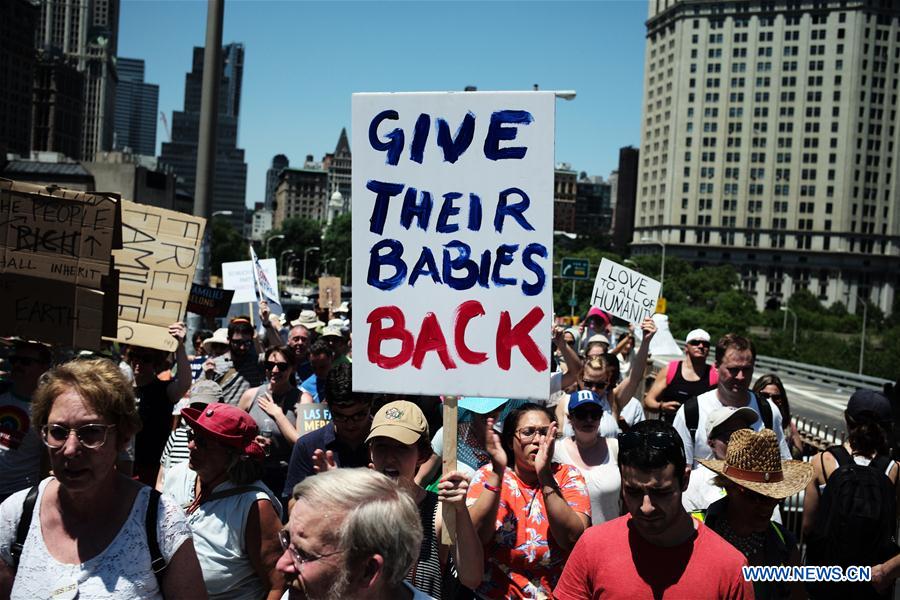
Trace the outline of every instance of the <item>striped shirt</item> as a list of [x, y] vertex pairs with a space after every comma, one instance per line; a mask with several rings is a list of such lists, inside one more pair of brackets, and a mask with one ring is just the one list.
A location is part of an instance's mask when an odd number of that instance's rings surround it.
[[230, 357], [230, 353], [214, 358], [216, 375], [215, 380], [222, 387], [223, 397], [222, 402], [236, 406], [244, 392], [252, 387], [258, 387], [263, 383], [264, 375], [256, 353], [252, 353], [239, 363], [233, 363]]

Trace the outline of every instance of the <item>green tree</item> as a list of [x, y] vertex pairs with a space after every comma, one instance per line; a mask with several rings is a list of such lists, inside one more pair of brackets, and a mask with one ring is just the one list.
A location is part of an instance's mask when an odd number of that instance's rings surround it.
[[[348, 260], [351, 256], [352, 242], [351, 232], [352, 228], [351, 212], [348, 212], [334, 218], [331, 225], [327, 227], [322, 239], [322, 258], [329, 261], [328, 268], [331, 274], [342, 278], [342, 285], [348, 285], [351, 269]], [[347, 275], [346, 281], [344, 277], [345, 271]]]
[[227, 220], [219, 218], [210, 219], [211, 227], [211, 246], [210, 257], [211, 275], [221, 277], [222, 273], [221, 265], [225, 262], [231, 262], [249, 260], [249, 245]]
[[[282, 239], [273, 240], [270, 245], [271, 255], [279, 260], [278, 269], [279, 274], [292, 274], [296, 280], [302, 277], [304, 255], [306, 251], [306, 265], [307, 279], [313, 281], [317, 280], [317, 276], [320, 271], [322, 238], [321, 226], [319, 222], [305, 217], [293, 217], [284, 220], [281, 226], [270, 231], [266, 239], [279, 235], [285, 235]], [[284, 254], [285, 264], [281, 264], [282, 254], [290, 250], [294, 255]], [[307, 250], [316, 246], [319, 250]]]

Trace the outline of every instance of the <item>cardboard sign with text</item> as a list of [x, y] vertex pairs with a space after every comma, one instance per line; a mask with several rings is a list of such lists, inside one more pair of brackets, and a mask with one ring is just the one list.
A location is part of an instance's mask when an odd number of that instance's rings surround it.
[[552, 303], [555, 99], [553, 92], [489, 92], [354, 94], [352, 100], [352, 183], [353, 329], [355, 337], [354, 390], [371, 392], [470, 395], [546, 400], [549, 393], [549, 337]]
[[208, 287], [197, 284], [192, 284], [187, 306], [187, 310], [195, 314], [213, 318], [219, 318], [224, 317], [228, 314], [232, 301], [234, 291], [221, 288]]
[[206, 220], [197, 216], [123, 200], [122, 212], [123, 248], [114, 252], [115, 264], [120, 274], [117, 342], [173, 352], [177, 347], [177, 341], [168, 334], [168, 325], [184, 319], [195, 270], [199, 257]]
[[655, 314], [660, 290], [660, 282], [608, 259], [603, 258], [597, 273], [592, 296], [591, 305], [615, 316], [634, 324], [639, 325], [644, 318], [651, 317]]
[[327, 277], [320, 277], [318, 283], [318, 289], [319, 293], [318, 302], [319, 308], [332, 310], [338, 308], [341, 303], [341, 279], [337, 277], [325, 276]]
[[[258, 301], [252, 260], [222, 263], [223, 288], [235, 291], [232, 304], [253, 303]], [[274, 293], [278, 296], [277, 272], [276, 259], [261, 259], [259, 263], [274, 288]]]
[[101, 335], [115, 333], [115, 323], [104, 314], [115, 315], [117, 282], [111, 253], [121, 246], [121, 207], [119, 198], [113, 194], [85, 193], [0, 179], [0, 315], [0, 335], [14, 335], [30, 339], [89, 349], [100, 349]]

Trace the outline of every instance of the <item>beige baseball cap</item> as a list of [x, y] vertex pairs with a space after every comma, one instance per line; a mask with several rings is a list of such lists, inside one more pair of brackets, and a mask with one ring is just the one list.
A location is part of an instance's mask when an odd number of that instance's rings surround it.
[[395, 401], [387, 404], [377, 411], [373, 419], [370, 432], [365, 442], [377, 437], [387, 437], [398, 441], [403, 444], [410, 445], [415, 444], [424, 436], [429, 437], [428, 424], [420, 408], [414, 403], [407, 401]]

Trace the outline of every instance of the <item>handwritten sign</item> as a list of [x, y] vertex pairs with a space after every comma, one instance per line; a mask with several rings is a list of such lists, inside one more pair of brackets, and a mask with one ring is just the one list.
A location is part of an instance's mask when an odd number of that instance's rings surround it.
[[[252, 260], [222, 263], [223, 283], [223, 288], [235, 291], [232, 302], [236, 304], [258, 302]], [[274, 288], [277, 297], [278, 292], [276, 258], [259, 260], [259, 264]]]
[[319, 292], [318, 303], [319, 307], [324, 310], [333, 310], [339, 307], [341, 303], [341, 279], [337, 277], [328, 277], [319, 277], [318, 288]]
[[644, 318], [651, 317], [655, 312], [660, 290], [660, 282], [605, 258], [601, 262], [595, 281], [592, 297], [591, 305], [632, 323], [639, 324]]
[[554, 161], [554, 93], [466, 93], [354, 94], [352, 102], [353, 156], [353, 217], [352, 234], [354, 301], [353, 328], [360, 351], [354, 357], [354, 388], [360, 391], [423, 394], [436, 393], [545, 399], [549, 392], [548, 334], [551, 304]]
[[117, 341], [149, 348], [171, 351], [177, 349], [177, 342], [167, 332], [169, 325], [184, 318], [205, 227], [206, 219], [178, 212], [123, 200], [122, 214], [123, 248], [113, 252], [116, 267], [120, 274]]
[[0, 314], [4, 315], [0, 329], [0, 335], [15, 335], [31, 339], [91, 349], [100, 349], [101, 335], [115, 333], [115, 323], [104, 319], [105, 310], [114, 315], [116, 302], [116, 273], [112, 266], [112, 250], [121, 247], [121, 205], [117, 195], [79, 192], [0, 179]]
[[196, 284], [192, 284], [187, 306], [187, 310], [192, 313], [213, 318], [217, 318], [224, 317], [228, 314], [234, 291], [221, 288], [215, 288]]
[[312, 404], [297, 404], [298, 428], [298, 432], [301, 436], [312, 431], [319, 429], [331, 422], [331, 415], [325, 403], [316, 403]]

